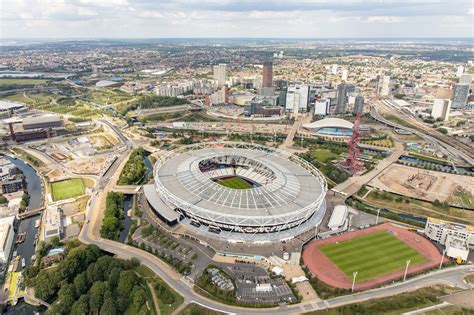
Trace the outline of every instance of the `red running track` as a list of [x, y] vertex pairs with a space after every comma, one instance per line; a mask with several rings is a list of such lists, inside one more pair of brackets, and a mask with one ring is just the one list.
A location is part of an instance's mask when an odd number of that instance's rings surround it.
[[[441, 259], [441, 254], [435, 246], [427, 239], [413, 231], [409, 231], [405, 229], [391, 224], [386, 223], [358, 231], [345, 233], [337, 236], [310, 242], [305, 248], [303, 252], [303, 260], [305, 264], [315, 277], [327, 284], [334, 287], [348, 289], [352, 288], [352, 279], [350, 279], [334, 264], [319, 250], [321, 246], [338, 242], [342, 242], [356, 237], [384, 230], [390, 230], [394, 232], [395, 236], [416, 250], [426, 258], [427, 262], [408, 267], [408, 274], [418, 273], [424, 270], [438, 266]], [[362, 282], [356, 283], [355, 290], [364, 290], [378, 286], [385, 283], [400, 279], [404, 274], [404, 269], [402, 270], [390, 273], [368, 280]], [[443, 262], [449, 262], [445, 257]]]

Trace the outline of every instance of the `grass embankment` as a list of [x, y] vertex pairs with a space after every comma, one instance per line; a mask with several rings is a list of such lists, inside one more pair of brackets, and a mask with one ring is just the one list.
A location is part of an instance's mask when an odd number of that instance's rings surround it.
[[79, 178], [72, 178], [74, 179], [69, 179], [51, 183], [51, 192], [53, 200], [54, 201], [62, 200], [71, 198], [83, 195], [85, 192], [85, 186], [83, 180]]
[[420, 254], [410, 246], [403, 242], [393, 235], [386, 231], [381, 231], [361, 236], [342, 242], [323, 246], [319, 249], [351, 280], [353, 276], [353, 272], [358, 272], [355, 282], [362, 282], [382, 275], [401, 270], [405, 267], [407, 259], [411, 259], [411, 266], [417, 265], [426, 261], [425, 257]]
[[439, 286], [439, 287], [422, 288], [412, 292], [408, 292], [397, 295], [384, 298], [376, 299], [365, 302], [351, 304], [324, 310], [322, 310], [305, 313], [307, 315], [336, 315], [343, 314], [347, 315], [358, 314], [388, 314], [392, 315], [399, 314], [439, 304], [442, 302], [439, 297], [448, 293], [446, 287]]
[[0, 86], [9, 85], [15, 85], [20, 86], [27, 85], [27, 86], [44, 84], [48, 82], [48, 80], [42, 79], [24, 79], [6, 78], [0, 78]]
[[386, 192], [382, 194], [372, 191], [362, 200], [376, 207], [385, 208], [398, 212], [427, 217], [427, 216], [467, 224], [473, 224], [471, 222], [474, 218], [474, 211], [464, 210], [448, 206], [442, 204], [438, 207], [429, 202], [403, 197]]

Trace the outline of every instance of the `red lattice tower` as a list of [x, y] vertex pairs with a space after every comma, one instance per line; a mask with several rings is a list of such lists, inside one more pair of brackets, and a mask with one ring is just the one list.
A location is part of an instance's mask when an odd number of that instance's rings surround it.
[[359, 144], [360, 138], [360, 114], [359, 111], [356, 115], [356, 120], [353, 129], [352, 135], [348, 142], [348, 155], [346, 159], [341, 163], [353, 174], [354, 174], [362, 170], [364, 166], [362, 162], [359, 160], [360, 154]]

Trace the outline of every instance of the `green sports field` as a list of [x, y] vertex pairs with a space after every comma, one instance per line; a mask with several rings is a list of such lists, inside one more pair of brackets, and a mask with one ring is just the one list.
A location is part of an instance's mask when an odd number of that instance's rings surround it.
[[320, 247], [320, 251], [324, 254], [351, 280], [353, 276], [353, 272], [358, 271], [356, 282], [368, 280], [382, 275], [401, 270], [404, 270], [407, 260], [411, 260], [410, 266], [425, 262], [426, 258], [409, 246], [387, 231], [373, 232], [375, 233], [360, 236], [343, 242], [331, 244]]
[[82, 179], [78, 178], [73, 178], [75, 179], [70, 179], [57, 182], [51, 183], [51, 189], [53, 201], [56, 201], [70, 198], [82, 195], [86, 192], [84, 186]]
[[234, 189], [247, 189], [252, 188], [252, 185], [243, 179], [238, 177], [230, 177], [232, 178], [221, 179], [223, 180], [219, 180], [216, 182], [223, 186]]

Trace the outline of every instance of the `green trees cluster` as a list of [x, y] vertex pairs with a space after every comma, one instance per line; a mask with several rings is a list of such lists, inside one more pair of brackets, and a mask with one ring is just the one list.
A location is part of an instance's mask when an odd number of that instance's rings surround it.
[[123, 109], [121, 113], [125, 115], [128, 111], [134, 110], [138, 108], [143, 109], [149, 109], [161, 107], [167, 107], [187, 104], [190, 102], [184, 98], [171, 97], [165, 96], [151, 95], [149, 96], [143, 96], [137, 101]]
[[123, 228], [124, 210], [123, 206], [124, 194], [117, 192], [108, 192], [106, 200], [106, 208], [104, 213], [104, 217], [102, 225], [100, 232], [102, 237], [113, 240], [119, 240], [120, 233]]
[[137, 185], [141, 184], [144, 180], [147, 169], [144, 159], [145, 155], [145, 150], [141, 147], [133, 150], [131, 154], [120, 175], [118, 182], [119, 185]]
[[148, 314], [145, 304], [148, 299], [144, 283], [134, 270], [139, 264], [137, 260], [124, 261], [102, 254], [97, 246], [91, 245], [81, 245], [69, 251], [65, 260], [61, 262], [55, 270], [41, 270], [35, 278], [27, 280], [35, 289], [36, 296], [51, 303], [52, 307], [45, 314], [86, 314], [90, 312], [97, 314], [122, 314], [133, 309], [134, 314]]

